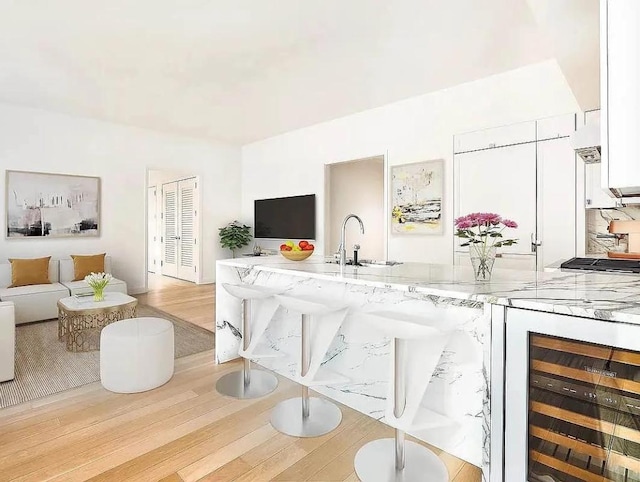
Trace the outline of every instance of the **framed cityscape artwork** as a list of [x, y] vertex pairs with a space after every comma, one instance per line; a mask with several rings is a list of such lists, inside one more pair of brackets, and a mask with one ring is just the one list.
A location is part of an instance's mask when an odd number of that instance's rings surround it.
[[392, 191], [391, 200], [392, 211], [391, 216], [391, 232], [397, 234], [443, 234], [442, 210], [444, 178], [444, 163], [442, 159], [394, 166], [391, 167], [391, 187]]
[[100, 178], [96, 177], [20, 171], [6, 171], [6, 237], [10, 239], [72, 237], [98, 236], [100, 220]]

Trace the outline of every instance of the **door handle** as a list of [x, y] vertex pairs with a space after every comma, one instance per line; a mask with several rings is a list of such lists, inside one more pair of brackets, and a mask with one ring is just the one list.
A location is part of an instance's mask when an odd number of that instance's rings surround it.
[[535, 235], [535, 233], [531, 233], [530, 237], [531, 243], [531, 250], [532, 254], [537, 252], [537, 248], [541, 246], [542, 242], [537, 239]]

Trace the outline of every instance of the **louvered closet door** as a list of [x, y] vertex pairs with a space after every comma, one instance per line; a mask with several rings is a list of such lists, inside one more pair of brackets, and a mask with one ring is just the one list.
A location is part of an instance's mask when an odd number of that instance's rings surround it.
[[174, 277], [178, 277], [178, 238], [179, 234], [178, 227], [178, 186], [177, 181], [172, 183], [163, 184], [162, 191], [163, 214], [162, 219], [162, 274]]
[[195, 246], [196, 240], [195, 236], [196, 230], [196, 200], [197, 198], [196, 181], [193, 177], [192, 179], [182, 180], [178, 182], [178, 198], [179, 218], [178, 227], [179, 231], [178, 240], [178, 277], [185, 280], [192, 281], [196, 281], [196, 253]]

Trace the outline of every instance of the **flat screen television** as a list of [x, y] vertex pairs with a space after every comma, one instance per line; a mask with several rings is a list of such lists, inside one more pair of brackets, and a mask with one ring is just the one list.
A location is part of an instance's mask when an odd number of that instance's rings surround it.
[[254, 238], [293, 239], [315, 239], [315, 194], [307, 195], [254, 200]]

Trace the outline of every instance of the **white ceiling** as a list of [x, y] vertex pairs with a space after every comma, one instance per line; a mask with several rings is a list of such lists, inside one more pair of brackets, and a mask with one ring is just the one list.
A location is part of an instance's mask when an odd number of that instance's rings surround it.
[[[541, 0], [139, 0], [0, 0], [0, 102], [24, 105], [163, 131], [241, 144], [551, 58], [558, 57], [568, 79], [579, 59], [595, 54], [571, 42], [572, 49], [557, 49], [581, 17], [568, 14], [564, 24], [547, 21], [554, 7], [535, 3]], [[552, 0], [571, 3], [577, 14], [597, 15], [597, 0]]]

